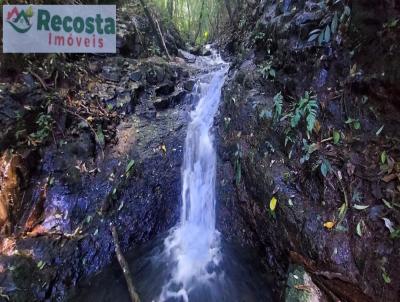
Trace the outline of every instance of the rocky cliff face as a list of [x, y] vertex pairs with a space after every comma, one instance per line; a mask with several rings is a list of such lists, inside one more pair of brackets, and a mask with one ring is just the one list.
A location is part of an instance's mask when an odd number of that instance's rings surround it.
[[[277, 282], [286, 283], [288, 263], [301, 264], [329, 299], [347, 301], [398, 301], [400, 287], [399, 268], [400, 185], [399, 180], [399, 100], [398, 87], [400, 83], [398, 69], [400, 26], [398, 18], [399, 6], [393, 1], [357, 1], [353, 4], [342, 1], [328, 1], [324, 3], [313, 1], [263, 1], [247, 8], [247, 14], [242, 18], [235, 31], [221, 41], [233, 63], [225, 88], [218, 124], [220, 162], [219, 171], [219, 228], [231, 240], [258, 247], [267, 267], [276, 272]], [[270, 201], [277, 198], [277, 207]]]

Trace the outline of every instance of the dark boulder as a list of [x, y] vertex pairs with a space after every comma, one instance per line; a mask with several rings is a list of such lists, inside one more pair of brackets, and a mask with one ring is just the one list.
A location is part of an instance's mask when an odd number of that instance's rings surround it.
[[154, 107], [158, 110], [164, 110], [168, 108], [170, 108], [180, 103], [184, 97], [185, 97], [186, 93], [185, 91], [178, 91], [168, 96], [160, 97], [155, 99], [153, 102]]
[[170, 94], [174, 92], [175, 88], [174, 84], [170, 82], [162, 85], [155, 90], [157, 96], [169, 95]]

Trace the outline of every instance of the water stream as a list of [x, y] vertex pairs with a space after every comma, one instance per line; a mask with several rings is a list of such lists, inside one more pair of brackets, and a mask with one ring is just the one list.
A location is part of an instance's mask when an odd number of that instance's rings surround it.
[[[192, 96], [198, 103], [191, 113], [185, 143], [182, 170], [182, 203], [180, 223], [165, 235], [141, 247], [127, 257], [132, 266], [135, 282], [142, 301], [177, 302], [199, 302], [272, 301], [268, 283], [268, 277], [262, 269], [255, 253], [224, 242], [215, 227], [215, 211], [216, 153], [212, 128], [215, 115], [218, 109], [225, 77], [229, 66], [215, 53], [209, 57], [198, 57], [195, 65], [210, 71], [199, 77]], [[105, 270], [98, 276], [71, 301], [129, 301], [124, 282], [118, 267], [114, 265]]]
[[[184, 150], [184, 156], [182, 172], [182, 202], [181, 221], [165, 241], [166, 252], [176, 260], [176, 267], [172, 273], [172, 277], [163, 288], [160, 298], [160, 302], [179, 297], [185, 301], [189, 300], [190, 291], [200, 283], [208, 283], [219, 276], [214, 268], [218, 267], [221, 257], [219, 242], [219, 235], [215, 228], [215, 189], [216, 167], [216, 154], [211, 129], [221, 96], [221, 91], [228, 65], [222, 61], [218, 55], [214, 54], [208, 61], [203, 63], [217, 68], [197, 83], [196, 92], [200, 98], [196, 108], [191, 113], [191, 121], [188, 127]], [[181, 287], [176, 293], [177, 284]]]

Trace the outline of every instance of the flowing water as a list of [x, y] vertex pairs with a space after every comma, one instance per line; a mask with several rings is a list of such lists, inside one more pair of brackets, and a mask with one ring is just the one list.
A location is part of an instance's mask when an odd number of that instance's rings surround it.
[[[207, 64], [218, 67], [199, 83], [195, 90], [200, 97], [198, 104], [191, 114], [191, 121], [188, 127], [184, 150], [184, 158], [182, 172], [182, 208], [180, 225], [165, 239], [166, 252], [176, 259], [176, 266], [168, 283], [164, 286], [159, 301], [164, 301], [170, 298], [181, 297], [184, 301], [188, 301], [190, 292], [198, 283], [206, 283], [218, 277], [214, 268], [218, 267], [221, 257], [219, 242], [219, 235], [215, 229], [215, 189], [216, 167], [216, 156], [211, 129], [221, 96], [221, 92], [228, 66], [217, 56]], [[176, 285], [180, 285], [180, 290], [176, 292]]]
[[[198, 57], [196, 64], [210, 72], [199, 77], [192, 96], [198, 102], [191, 114], [184, 149], [184, 156], [182, 168], [182, 203], [180, 223], [167, 234], [138, 249], [134, 253], [127, 256], [131, 264], [136, 286], [142, 301], [177, 302], [199, 302], [272, 301], [268, 285], [268, 277], [261, 269], [255, 253], [224, 243], [215, 227], [215, 211], [216, 153], [212, 131], [214, 117], [218, 109], [225, 77], [229, 66], [215, 53], [209, 57]], [[129, 301], [123, 278], [119, 268], [115, 265], [108, 268], [86, 286], [73, 301]]]

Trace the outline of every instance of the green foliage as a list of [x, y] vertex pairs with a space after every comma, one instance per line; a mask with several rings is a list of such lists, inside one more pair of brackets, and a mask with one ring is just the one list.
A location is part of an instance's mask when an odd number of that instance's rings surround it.
[[303, 145], [302, 149], [304, 153], [305, 154], [301, 157], [300, 162], [302, 164], [309, 160], [312, 153], [314, 153], [317, 149], [318, 151], [318, 145], [314, 143], [310, 144], [304, 139], [303, 140]]
[[340, 132], [339, 132], [335, 130], [333, 133], [333, 140], [334, 144], [338, 144], [340, 141], [341, 137]]
[[321, 28], [317, 28], [311, 31], [308, 36], [308, 42], [311, 42], [318, 41], [319, 46], [330, 42], [334, 34], [335, 35], [338, 31], [339, 25], [342, 24], [348, 23], [348, 21], [350, 17], [351, 11], [349, 7], [347, 6], [346, 5], [340, 17], [339, 16], [338, 12], [335, 12], [330, 23], [326, 24], [325, 26]]
[[318, 110], [319, 106], [315, 97], [309, 92], [305, 92], [305, 94], [299, 101], [296, 106], [293, 114], [291, 120], [291, 127], [293, 128], [297, 127], [302, 117], [305, 117], [307, 130], [307, 133], [310, 134], [313, 129], [315, 125]]
[[[224, 1], [212, 0], [151, 0], [146, 2], [150, 7], [155, 6], [157, 7], [156, 11], [159, 12], [165, 23], [172, 22], [182, 35], [185, 38], [192, 44], [203, 44], [216, 37], [221, 29], [220, 24], [229, 19]], [[237, 4], [231, 3], [233, 10]]]
[[322, 160], [320, 167], [321, 172], [324, 177], [325, 177], [329, 174], [332, 169], [330, 162], [328, 160], [324, 159], [325, 160]]
[[128, 173], [133, 167], [135, 163], [135, 162], [134, 160], [130, 160], [126, 167], [125, 172], [126, 173]]
[[29, 135], [28, 140], [28, 144], [33, 145], [44, 142], [51, 132], [52, 130], [53, 120], [50, 115], [44, 113], [40, 113], [37, 118], [36, 123], [38, 127], [37, 131]]
[[274, 119], [277, 120], [279, 119], [282, 114], [283, 104], [283, 97], [280, 91], [279, 93], [275, 95], [273, 99], [274, 103], [273, 108], [274, 106]]
[[361, 129], [361, 124], [359, 120], [358, 119], [348, 118], [345, 123], [349, 125], [354, 129], [357, 130]]
[[149, 54], [152, 55], [160, 55], [161, 53], [161, 51], [157, 44], [153, 43], [147, 48]]
[[383, 25], [383, 27], [388, 29], [392, 29], [396, 28], [399, 23], [400, 19], [399, 18], [395, 19], [393, 18], [391, 19]]
[[263, 77], [264, 78], [266, 79], [271, 78], [275, 78], [276, 74], [276, 72], [274, 68], [272, 66], [272, 61], [267, 61], [263, 64], [261, 65], [259, 70]]
[[104, 148], [105, 144], [105, 138], [101, 125], [98, 125], [96, 133], [96, 138], [95, 136], [97, 144], [102, 148]]
[[390, 284], [391, 283], [391, 279], [386, 270], [384, 267], [381, 267], [382, 273], [382, 277], [384, 281], [386, 284]]
[[396, 229], [398, 230], [394, 230], [390, 235], [391, 240], [392, 239], [396, 239], [400, 238], [400, 229]]
[[255, 42], [264, 40], [265, 36], [265, 34], [266, 33], [262, 32], [258, 31], [260, 32], [255, 32], [253, 37], [253, 41]]
[[380, 160], [381, 164], [385, 164], [387, 161], [387, 157], [388, 159], [386, 151], [383, 151], [380, 156]]

